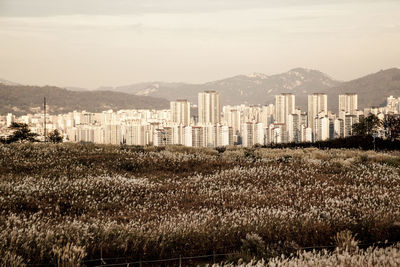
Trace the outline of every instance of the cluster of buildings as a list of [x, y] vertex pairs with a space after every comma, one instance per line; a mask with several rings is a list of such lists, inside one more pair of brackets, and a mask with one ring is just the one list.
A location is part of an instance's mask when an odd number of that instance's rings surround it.
[[288, 93], [275, 96], [275, 104], [260, 106], [239, 105], [233, 106], [228, 105], [222, 107], [219, 93], [215, 91], [205, 91], [198, 94], [197, 115], [192, 114], [196, 107], [186, 100], [170, 101], [170, 109], [162, 110], [120, 110], [115, 112], [111, 110], [95, 113], [83, 111], [76, 111], [65, 114], [55, 115], [49, 115], [42, 112], [17, 117], [10, 113], [5, 116], [0, 116], [0, 135], [6, 136], [9, 132], [8, 128], [14, 121], [28, 124], [31, 130], [43, 137], [45, 132], [49, 132], [57, 129], [62, 135], [65, 142], [90, 142], [102, 144], [149, 145], [161, 146], [175, 144], [197, 147], [215, 147], [233, 145], [241, 145], [245, 147], [256, 145], [266, 145], [272, 143], [301, 142], [312, 142], [344, 137], [352, 135], [352, 125], [358, 122], [361, 116], [376, 115], [382, 119], [388, 114], [400, 114], [400, 98], [388, 97], [386, 107], [374, 107], [358, 110], [358, 95], [350, 93], [339, 96], [339, 106], [337, 114], [328, 110], [328, 100], [326, 94], [316, 93], [308, 96], [308, 107], [305, 113], [295, 106], [295, 95]]

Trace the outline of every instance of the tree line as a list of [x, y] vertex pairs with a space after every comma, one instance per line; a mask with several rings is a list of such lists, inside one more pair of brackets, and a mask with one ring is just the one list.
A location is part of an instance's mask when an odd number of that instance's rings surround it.
[[[7, 144], [13, 143], [34, 142], [41, 142], [38, 138], [39, 134], [32, 132], [28, 125], [24, 123], [12, 122], [9, 128], [12, 132], [12, 134], [6, 137], [0, 137], [0, 143]], [[63, 141], [63, 139], [60, 133], [57, 129], [55, 129], [47, 134], [44, 141], [48, 141], [54, 143], [59, 143]]]
[[275, 148], [303, 148], [314, 147], [322, 149], [339, 149], [343, 148], [348, 149], [377, 150], [400, 150], [400, 114], [387, 114], [383, 120], [379, 119], [376, 115], [372, 114], [365, 117], [361, 116], [358, 123], [353, 124], [352, 129], [352, 136], [337, 138], [329, 140], [312, 142], [290, 143], [272, 143], [262, 147]]
[[391, 141], [399, 140], [400, 136], [400, 115], [396, 114], [386, 115], [384, 119], [380, 120], [376, 115], [370, 114], [369, 116], [360, 118], [359, 122], [354, 124], [352, 128], [354, 136], [371, 136], [375, 137], [382, 136]]

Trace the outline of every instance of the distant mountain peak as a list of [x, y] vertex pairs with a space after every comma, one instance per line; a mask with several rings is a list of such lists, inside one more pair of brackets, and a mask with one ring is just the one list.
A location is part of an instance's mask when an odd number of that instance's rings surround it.
[[297, 68], [294, 68], [288, 71], [291, 72], [308, 72], [306, 73], [315, 72], [320, 72], [320, 71], [312, 69], [300, 67], [295, 67]]
[[295, 68], [284, 73], [269, 75], [257, 72], [233, 76], [200, 84], [174, 83], [153, 82], [141, 83], [117, 87], [114, 90], [142, 96], [150, 96], [164, 98], [171, 100], [184, 98], [196, 104], [198, 93], [205, 90], [215, 90], [220, 93], [222, 104], [227, 104], [231, 105], [244, 103], [251, 104], [267, 104], [275, 102], [275, 95], [285, 92], [290, 92], [296, 95], [296, 103], [300, 106], [305, 106], [307, 101], [307, 94], [326, 89], [339, 85], [339, 82], [329, 78], [326, 74], [315, 70], [300, 68]]
[[156, 92], [160, 86], [160, 84], [156, 83], [154, 83], [152, 84], [147, 87], [136, 92], [135, 95], [143, 96], [147, 96], [154, 92]]
[[299, 68], [294, 68], [288, 71], [288, 73], [292, 73], [309, 74], [320, 75], [325, 76], [330, 78], [330, 76], [325, 73], [322, 72], [318, 70], [306, 68], [297, 67]]
[[262, 73], [254, 72], [253, 73], [246, 75], [245, 76], [249, 78], [265, 79], [267, 79], [270, 77], [267, 75]]
[[305, 77], [305, 76], [310, 78], [317, 79], [319, 78], [324, 84], [328, 85], [332, 82], [330, 81], [334, 81], [338, 82], [339, 81], [333, 78], [329, 75], [325, 73], [318, 70], [311, 69], [305, 68], [295, 68], [288, 71], [289, 76], [290, 75], [292, 75], [300, 77]]

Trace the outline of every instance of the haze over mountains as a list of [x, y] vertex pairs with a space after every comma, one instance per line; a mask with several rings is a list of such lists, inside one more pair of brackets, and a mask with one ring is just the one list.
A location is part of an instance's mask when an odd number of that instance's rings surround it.
[[268, 75], [258, 73], [254, 73], [250, 75], [239, 75], [232, 77], [202, 84], [170, 83], [158, 82], [140, 83], [125, 86], [102, 88], [117, 91], [143, 96], [151, 96], [165, 98], [169, 100], [182, 99], [188, 99], [193, 103], [197, 103], [197, 93], [206, 90], [215, 90], [220, 92], [223, 105], [246, 104], [265, 104], [274, 103], [275, 99], [275, 95], [283, 93], [293, 93], [296, 97], [296, 105], [306, 111], [307, 101], [307, 95], [317, 92], [326, 93], [328, 96], [328, 103], [329, 107], [332, 111], [336, 111], [338, 103], [338, 94], [341, 93], [351, 92], [359, 94], [359, 108], [383, 105], [388, 95], [400, 95], [400, 69], [394, 68], [368, 75], [358, 79], [346, 82], [338, 81], [319, 71], [302, 68], [296, 68], [282, 74]]
[[364, 77], [347, 82], [341, 83], [338, 87], [331, 88], [325, 91], [328, 96], [328, 103], [331, 99], [332, 104], [336, 106], [338, 105], [338, 101], [337, 94], [349, 92], [354, 92], [359, 95], [358, 100], [361, 108], [373, 106], [380, 106], [385, 104], [387, 97], [391, 95], [399, 97], [400, 95], [400, 69], [396, 68], [391, 68], [393, 69], [382, 70], [376, 73], [365, 76]]
[[267, 75], [259, 73], [254, 73], [250, 75], [239, 75], [232, 77], [202, 84], [168, 83], [157, 82], [151, 83], [144, 83], [118, 87], [114, 88], [114, 90], [138, 95], [153, 96], [164, 98], [171, 100], [178, 99], [187, 99], [194, 103], [197, 103], [197, 93], [206, 90], [217, 90], [221, 95], [221, 100], [223, 105], [248, 104], [259, 104], [263, 105], [275, 102], [275, 95], [286, 92], [292, 93], [296, 95], [296, 105], [305, 106], [307, 102], [307, 95], [317, 91], [321, 91], [338, 85], [341, 83], [318, 71], [300, 68], [296, 68], [285, 73], [273, 75]]
[[[50, 93], [49, 88], [62, 98], [53, 98], [59, 110], [84, 109], [91, 111], [98, 111], [110, 108], [168, 108], [168, 100], [187, 99], [197, 105], [197, 93], [206, 90], [215, 90], [221, 93], [222, 105], [249, 104], [269, 104], [275, 102], [275, 95], [283, 93], [293, 93], [296, 97], [296, 105], [306, 112], [307, 100], [307, 95], [317, 92], [327, 93], [329, 109], [336, 112], [338, 103], [338, 94], [350, 92], [359, 94], [359, 108], [383, 105], [388, 95], [400, 96], [400, 69], [395, 68], [384, 70], [347, 82], [338, 81], [319, 71], [301, 68], [296, 68], [282, 74], [268, 75], [257, 73], [249, 75], [240, 75], [202, 84], [175, 83], [157, 82], [139, 83], [125, 86], [111, 87], [102, 87], [94, 91], [87, 91], [87, 89], [75, 87], [68, 90], [52, 87], [37, 87], [21, 86], [9, 81], [0, 87], [1, 111], [2, 114], [15, 104], [24, 105], [21, 111], [32, 105], [38, 105], [45, 94]], [[19, 93], [13, 98], [5, 96], [13, 90]], [[37, 94], [37, 100], [33, 101], [21, 100], [31, 98]], [[48, 95], [50, 106], [52, 98]], [[10, 87], [7, 91], [5, 87]]]
[[22, 115], [30, 113], [34, 113], [41, 109], [43, 105], [43, 97], [46, 97], [49, 108], [49, 113], [54, 114], [67, 113], [76, 110], [84, 110], [92, 112], [99, 112], [110, 109], [116, 110], [125, 109], [153, 109], [169, 108], [169, 103], [166, 99], [144, 96], [138, 96], [120, 92], [102, 91], [85, 91], [81, 92], [73, 91], [51, 86], [40, 87], [36, 86], [6, 85], [0, 83], [0, 114], [6, 114], [10, 112], [17, 115]]

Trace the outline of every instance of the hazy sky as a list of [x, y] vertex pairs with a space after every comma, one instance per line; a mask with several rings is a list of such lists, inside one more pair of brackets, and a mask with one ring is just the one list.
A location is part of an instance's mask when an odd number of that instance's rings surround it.
[[321, 70], [336, 79], [347, 80], [383, 69], [400, 66], [400, 0], [240, 0], [60, 0], [0, 0], [0, 77], [23, 84], [70, 86], [93, 88], [100, 86], [115, 86], [146, 81], [169, 81], [204, 82], [235, 75], [256, 72], [271, 74], [283, 72], [295, 67], [303, 67]]

